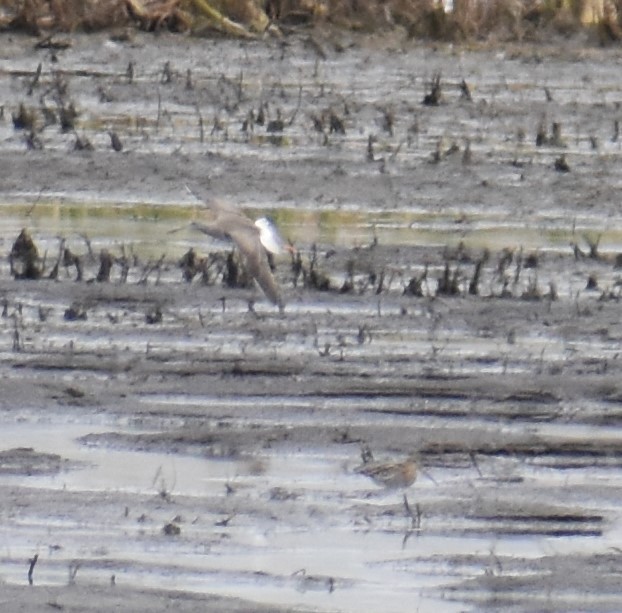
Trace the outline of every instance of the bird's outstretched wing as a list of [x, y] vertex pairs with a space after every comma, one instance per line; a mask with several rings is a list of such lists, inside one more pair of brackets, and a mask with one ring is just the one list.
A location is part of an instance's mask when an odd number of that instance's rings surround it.
[[248, 273], [254, 278], [270, 301], [283, 310], [284, 304], [279, 287], [271, 271], [266, 253], [259, 237], [259, 231], [247, 217], [241, 217], [242, 223], [237, 219], [231, 219], [226, 216], [220, 216], [212, 223], [206, 224], [195, 222], [191, 224], [194, 229], [220, 240], [229, 240], [233, 241], [243, 256]]
[[229, 236], [233, 240], [244, 257], [247, 270], [255, 279], [269, 300], [283, 310], [284, 305], [279, 287], [271, 271], [266, 252], [259, 239], [259, 233], [253, 223], [249, 226], [238, 226], [229, 232]]
[[223, 229], [220, 225], [214, 222], [209, 223], [191, 222], [190, 227], [216, 239], [223, 241], [231, 241], [232, 238], [227, 231]]
[[245, 216], [239, 208], [232, 203], [219, 199], [212, 198], [206, 201], [204, 201], [200, 208], [211, 210], [216, 216], [224, 215], [245, 218]]
[[[219, 200], [210, 200], [202, 207], [209, 211], [209, 221], [204, 223], [198, 222], [192, 222], [191, 227], [219, 240], [230, 240], [234, 242], [244, 258], [248, 273], [255, 279], [269, 300], [278, 306], [282, 312], [284, 308], [284, 304], [279, 287], [271, 272], [265, 249], [260, 238], [260, 230], [254, 222], [233, 205]], [[193, 195], [200, 200], [203, 200], [190, 189], [187, 185], [186, 189]]]
[[217, 198], [208, 198], [201, 196], [199, 192], [186, 184], [185, 188], [188, 193], [201, 203], [200, 209], [208, 209], [215, 215], [224, 215], [226, 214], [244, 217], [243, 213], [234, 204]]

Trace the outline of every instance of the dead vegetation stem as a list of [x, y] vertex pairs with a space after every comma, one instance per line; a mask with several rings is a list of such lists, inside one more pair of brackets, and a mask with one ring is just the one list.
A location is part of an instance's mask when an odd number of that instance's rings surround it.
[[587, 27], [593, 32], [595, 40], [602, 44], [619, 40], [622, 32], [617, 0], [565, 0], [559, 3], [548, 0], [453, 0], [452, 4], [436, 0], [339, 0], [269, 0], [264, 3], [254, 0], [0, 0], [0, 26], [37, 35], [52, 31], [72, 32], [77, 30], [92, 31], [132, 24], [146, 31], [162, 30], [203, 32], [207, 29], [217, 29], [231, 36], [249, 36], [267, 31], [275, 35], [281, 35], [275, 24], [333, 24], [339, 27], [365, 32], [374, 32], [401, 28], [409, 38], [458, 42], [481, 40], [540, 40], [545, 42], [555, 35], [570, 36]]

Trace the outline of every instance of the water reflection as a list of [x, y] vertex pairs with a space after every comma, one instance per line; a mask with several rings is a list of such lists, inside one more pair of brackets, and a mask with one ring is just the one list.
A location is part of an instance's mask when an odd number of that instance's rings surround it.
[[[358, 209], [355, 205], [334, 209], [287, 205], [276, 207], [257, 207], [250, 203], [240, 203], [245, 213], [252, 217], [270, 215], [281, 229], [284, 236], [304, 249], [313, 245], [347, 247], [369, 245], [375, 240], [384, 245], [456, 246], [461, 243], [468, 248], [499, 250], [507, 247], [568, 253], [571, 243], [583, 241], [583, 235], [600, 236], [599, 249], [601, 253], [622, 251], [622, 227], [611, 224], [604, 230], [601, 219], [587, 216], [570, 221], [564, 216], [550, 213], [527, 224], [508, 213], [455, 210], [435, 212], [417, 210], [379, 211]], [[174, 203], [101, 202], [93, 203], [35, 198], [35, 203], [1, 203], [4, 233], [0, 240], [9, 245], [23, 227], [29, 228], [36, 242], [50, 249], [60, 236], [76, 241], [91, 240], [94, 246], [132, 245], [135, 252], [145, 257], [159, 257], [164, 250], [169, 257], [178, 257], [191, 246], [209, 249], [209, 241], [190, 230], [169, 233], [197, 217], [199, 209], [195, 201]]]

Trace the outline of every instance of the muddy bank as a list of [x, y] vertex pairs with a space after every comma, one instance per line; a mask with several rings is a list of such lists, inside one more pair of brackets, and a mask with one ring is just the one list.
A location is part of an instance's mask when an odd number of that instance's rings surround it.
[[38, 613], [58, 609], [62, 610], [103, 611], [116, 608], [125, 609], [129, 607], [134, 611], [152, 612], [173, 610], [182, 612], [202, 610], [209, 611], [231, 611], [237, 613], [256, 611], [269, 611], [274, 609], [253, 603], [252, 605], [233, 599], [220, 598], [213, 596], [203, 596], [177, 592], [168, 592], [161, 590], [134, 590], [114, 585], [108, 587], [71, 585], [63, 587], [31, 587], [27, 590], [10, 585], [2, 584], [3, 598], [2, 603], [6, 610]]

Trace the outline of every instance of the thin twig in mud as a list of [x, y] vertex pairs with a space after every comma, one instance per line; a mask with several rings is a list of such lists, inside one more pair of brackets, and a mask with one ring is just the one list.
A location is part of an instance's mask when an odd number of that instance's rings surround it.
[[71, 585], [75, 584], [75, 579], [78, 571], [81, 565], [81, 562], [74, 561], [69, 564], [68, 572], [69, 574], [69, 585]]
[[519, 280], [523, 265], [523, 249], [521, 245], [518, 253], [516, 257], [516, 269], [514, 277], [514, 285], [517, 286], [519, 282]]
[[159, 286], [161, 279], [162, 268], [162, 264], [164, 260], [164, 253], [161, 257], [161, 261], [159, 263], [158, 261], [157, 270], [157, 274], [155, 284]]
[[469, 102], [473, 102], [472, 96], [469, 85], [467, 83], [463, 78], [460, 84], [459, 83], [459, 88], [461, 92], [461, 98]]
[[114, 151], [118, 153], [123, 151], [123, 144], [118, 134], [114, 131], [109, 131], [108, 133], [110, 138], [111, 146]]
[[170, 488], [171, 489], [167, 488], [166, 481], [163, 472], [161, 464], [157, 470], [152, 481], [152, 487], [156, 487], [156, 483], [159, 479], [158, 488], [158, 494], [161, 498], [165, 500], [170, 501], [171, 496], [171, 492], [173, 491], [176, 484], [176, 473], [173, 474], [173, 482]]
[[499, 573], [503, 573], [503, 567], [500, 560], [491, 547], [490, 553], [489, 551], [491, 557], [493, 560], [497, 568]]
[[[214, 118], [211, 131], [209, 136], [214, 136], [217, 132], [222, 131], [224, 131], [224, 126], [223, 122], [221, 122], [220, 118], [216, 115]], [[227, 140], [227, 136], [225, 133], [225, 140]]]
[[157, 107], [157, 115], [155, 129], [156, 127], [156, 134], [160, 133], [159, 132], [160, 123], [161, 115], [161, 97], [159, 89], [158, 88], [157, 95], [158, 104]]
[[39, 192], [36, 199], [26, 213], [25, 217], [30, 217], [34, 211], [35, 208], [41, 198], [42, 194], [46, 191], [47, 187], [43, 187]]
[[165, 254], [162, 254], [158, 260], [154, 263], [150, 262], [144, 267], [142, 275], [138, 282], [139, 285], [143, 285], [146, 284], [149, 276], [153, 271], [157, 271], [156, 285], [160, 282], [161, 268], [165, 258]]
[[29, 560], [28, 581], [29, 585], [33, 586], [33, 576], [34, 568], [37, 562], [38, 558], [38, 554], [36, 554]]
[[315, 80], [318, 78], [319, 74], [319, 70], [320, 58], [316, 56], [314, 63], [314, 69], [312, 74], [312, 78]]
[[382, 114], [382, 120], [381, 122], [382, 126], [382, 130], [390, 136], [394, 136], [394, 129], [395, 117], [393, 109], [384, 107], [379, 109]]
[[440, 103], [442, 97], [440, 81], [441, 81], [441, 75], [442, 74], [438, 73], [433, 77], [431, 85], [430, 92], [424, 96], [422, 103], [427, 106], [438, 106]]
[[44, 271], [46, 266], [47, 256], [47, 250], [46, 250], [43, 255], [41, 267], [41, 273], [43, 274]]
[[402, 549], [403, 551], [406, 547], [408, 541], [413, 534], [418, 534], [418, 531], [414, 531], [409, 529], [408, 531], [407, 529], [402, 540]]
[[481, 277], [481, 272], [484, 262], [483, 258], [476, 262], [472, 278], [471, 278], [468, 289], [468, 294], [475, 296], [479, 295], [479, 284]]
[[27, 92], [27, 96], [31, 96], [34, 90], [37, 86], [39, 82], [42, 70], [42, 65], [41, 61], [38, 65], [32, 80], [30, 84]]
[[395, 160], [401, 149], [403, 145], [407, 142], [405, 138], [404, 140], [400, 141], [394, 151], [389, 158], [391, 162], [395, 161]]
[[480, 478], [483, 478], [483, 475], [480, 469], [477, 461], [475, 452], [473, 451], [469, 451], [468, 455], [474, 467]]
[[76, 269], [76, 282], [81, 282], [83, 277], [82, 263], [79, 256], [73, 254], [69, 248], [65, 248], [63, 252], [63, 263], [68, 275], [68, 270], [70, 266], [74, 266]]
[[302, 93], [302, 85], [299, 85], [299, 89], [298, 96], [297, 105], [288, 123], [286, 124], [289, 126], [293, 125], [293, 124], [298, 113], [301, 107]]
[[243, 97], [243, 72], [244, 71], [240, 70], [237, 93], [237, 105], [238, 107], [241, 102]]
[[541, 375], [544, 371], [544, 356], [546, 348], [547, 347], [543, 347], [540, 353], [540, 357], [539, 357], [537, 370], [536, 372]]
[[173, 72], [169, 59], [165, 63], [163, 68], [160, 82], [164, 84], [170, 84], [173, 79]]
[[106, 249], [102, 249], [100, 253], [100, 266], [98, 272], [96, 276], [96, 281], [99, 283], [109, 282], [112, 268], [114, 263], [114, 260], [111, 254]]
[[382, 294], [384, 287], [385, 271], [386, 270], [382, 269], [378, 277], [378, 280], [375, 291], [376, 295], [378, 295]]
[[162, 483], [163, 479], [163, 475], [162, 466], [160, 465], [156, 471], [151, 486], [155, 488], [156, 482], [160, 479]]
[[204, 123], [203, 119], [198, 103], [195, 103], [195, 108], [198, 119], [199, 133], [200, 143], [204, 144]]
[[214, 525], [218, 527], [227, 527], [231, 520], [235, 518], [237, 514], [233, 513], [225, 518], [216, 522], [215, 523]]
[[61, 261], [62, 261], [65, 248], [66, 239], [60, 236], [59, 253], [56, 262], [48, 276], [48, 279], [53, 280], [58, 280], [58, 274]]
[[84, 241], [88, 251], [89, 259], [94, 260], [95, 258], [90, 239], [86, 233], [83, 233], [79, 235], [83, 240]]
[[373, 146], [376, 140], [372, 134], [369, 134], [368, 137], [366, 153], [366, 158], [367, 162], [372, 163], [376, 161], [375, 158], [374, 148]]
[[128, 277], [130, 266], [129, 259], [126, 254], [125, 244], [121, 244], [121, 249], [122, 255], [119, 261], [121, 268], [120, 283], [126, 283]]
[[588, 235], [589, 234], [584, 234], [583, 237], [589, 247], [589, 253], [588, 257], [592, 259], [600, 259], [600, 255], [598, 252], [599, 244], [603, 234], [598, 234], [595, 238]]

